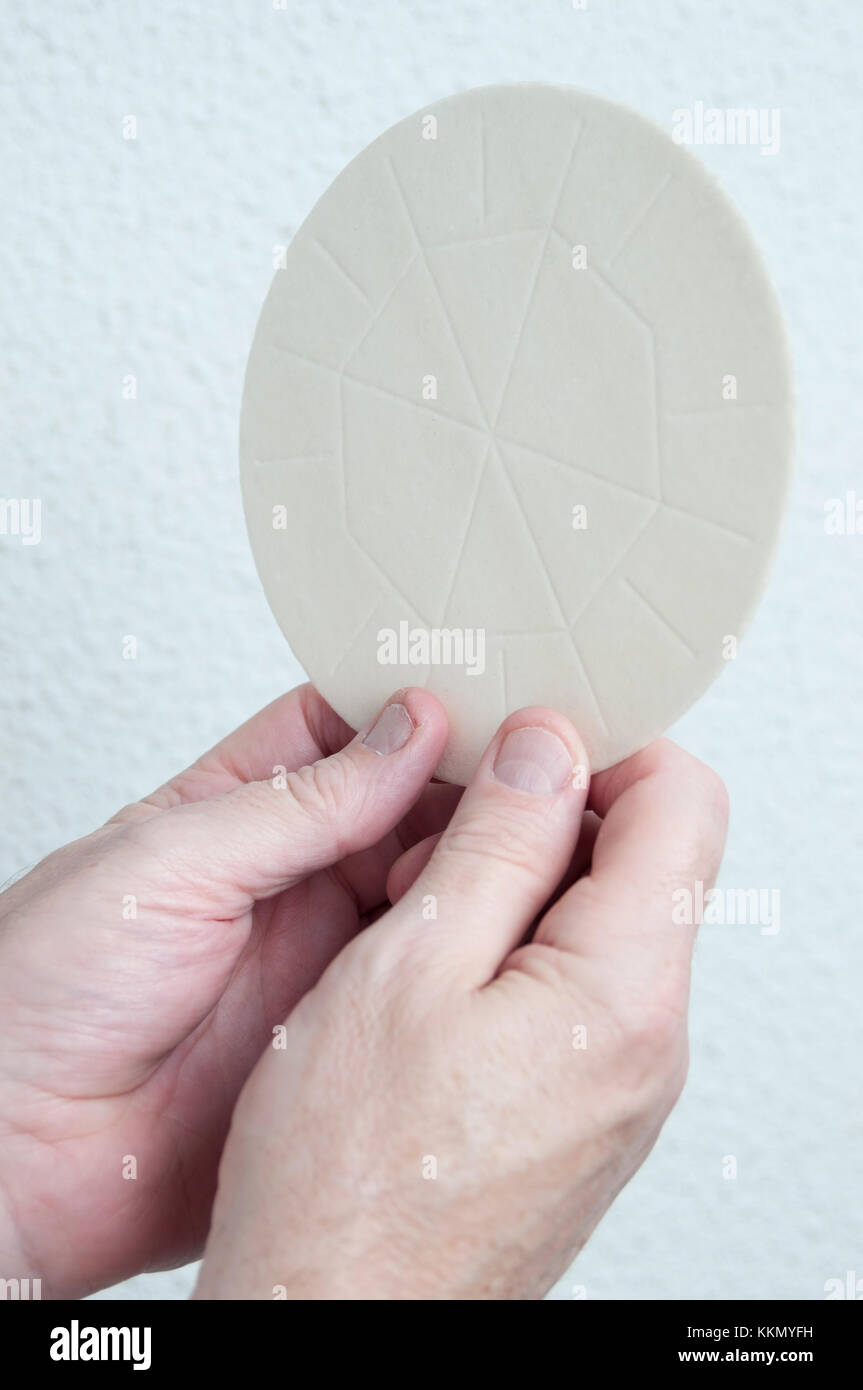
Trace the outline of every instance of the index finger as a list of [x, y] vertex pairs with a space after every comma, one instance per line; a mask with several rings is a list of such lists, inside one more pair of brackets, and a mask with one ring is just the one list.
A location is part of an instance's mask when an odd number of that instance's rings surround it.
[[611, 989], [650, 990], [664, 973], [677, 978], [688, 969], [696, 923], [680, 906], [693, 901], [700, 881], [704, 892], [714, 883], [724, 847], [729, 804], [724, 784], [714, 771], [668, 740], [661, 740], [592, 779], [589, 804], [603, 819], [594, 848], [590, 873], [573, 886], [548, 913], [537, 930], [534, 940], [604, 966]]

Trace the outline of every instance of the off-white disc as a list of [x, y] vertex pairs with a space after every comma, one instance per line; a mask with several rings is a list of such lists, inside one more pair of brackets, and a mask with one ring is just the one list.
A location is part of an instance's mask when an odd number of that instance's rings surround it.
[[356, 728], [400, 685], [424, 685], [444, 701], [452, 727], [440, 775], [463, 783], [505, 713], [530, 703], [557, 707], [575, 720], [597, 769], [611, 765], [648, 742], [684, 712], [724, 667], [763, 587], [787, 488], [791, 437], [789, 367], [777, 304], [752, 239], [732, 205], [697, 160], [634, 112], [572, 89], [522, 84], [481, 89], [453, 97], [401, 122], [363, 151], [332, 184], [294, 238], [262, 310], [247, 373], [241, 425], [242, 482], [251, 543], [268, 600], [295, 653], [326, 699]]

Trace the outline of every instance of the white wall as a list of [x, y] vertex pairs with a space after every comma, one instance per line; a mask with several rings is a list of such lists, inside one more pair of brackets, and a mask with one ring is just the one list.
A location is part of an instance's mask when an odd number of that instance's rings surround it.
[[[9, 10], [0, 40], [13, 80], [0, 99], [0, 163], [3, 173], [0, 381], [3, 495], [43, 498], [43, 543], [29, 548], [3, 538], [1, 762], [5, 785], [0, 880], [144, 792], [301, 675], [270, 617], [251, 564], [240, 509], [234, 446], [244, 360], [271, 270], [272, 246], [286, 241], [340, 167], [384, 127], [435, 98], [465, 87], [515, 78], [572, 82], [627, 102], [670, 128], [672, 110], [694, 103], [781, 108], [781, 153], [707, 146], [700, 152], [741, 206], [765, 252], [786, 309], [798, 371], [800, 455], [793, 505], [772, 584], [738, 660], [678, 728], [679, 739], [725, 775], [734, 807], [724, 885], [782, 889], [781, 932], [763, 936], [756, 927], [705, 927], [698, 948], [693, 1007], [693, 1067], [687, 1092], [648, 1165], [624, 1194], [556, 1295], [583, 1283], [590, 1297], [821, 1297], [825, 1280], [863, 1266], [863, 1122], [860, 1114], [861, 848], [858, 798], [863, 682], [860, 607], [863, 538], [824, 535], [824, 500], [863, 486], [861, 475], [861, 167], [857, 0], [725, 0], [590, 0], [584, 12], [566, 0], [289, 2], [281, 12], [268, 0], [70, 0]], [[128, 1296], [184, 1295], [188, 1273], [133, 1280]], [[123, 635], [138, 637], [139, 660], [121, 660]], [[138, 400], [121, 398], [124, 375], [137, 376]], [[722, 1158], [738, 1158], [738, 1180], [722, 1179]], [[124, 116], [137, 117], [138, 139], [122, 139]]]

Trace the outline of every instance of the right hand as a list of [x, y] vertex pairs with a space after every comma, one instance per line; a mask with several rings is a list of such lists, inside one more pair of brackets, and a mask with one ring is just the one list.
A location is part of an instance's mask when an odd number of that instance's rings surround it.
[[602, 819], [589, 872], [563, 893], [524, 940], [571, 862], [588, 796], [571, 773], [587, 759], [572, 725], [552, 711], [532, 709], [510, 716], [496, 735], [452, 820], [433, 846], [416, 846], [390, 870], [392, 909], [345, 948], [290, 1016], [280, 1046], [269, 1047], [241, 1093], [222, 1161], [216, 1205], [197, 1297], [258, 1299], [527, 1299], [541, 1297], [568, 1266], [615, 1196], [645, 1158], [683, 1085], [687, 1061], [686, 1015], [694, 928], [672, 922], [672, 892], [716, 877], [728, 817], [725, 788], [713, 772], [665, 740], [592, 779], [588, 804]]

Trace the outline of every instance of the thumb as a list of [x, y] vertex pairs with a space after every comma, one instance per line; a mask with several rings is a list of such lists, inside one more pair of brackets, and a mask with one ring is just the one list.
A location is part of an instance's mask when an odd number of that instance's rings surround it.
[[447, 720], [441, 704], [423, 689], [412, 688], [396, 693], [377, 717], [339, 752], [296, 770], [286, 771], [267, 780], [251, 782], [207, 800], [178, 806], [135, 827], [168, 872], [174, 871], [183, 881], [223, 895], [226, 888], [238, 894], [237, 911], [250, 900], [265, 898], [286, 889], [312, 873], [377, 843], [403, 818], [434, 773], [447, 739]]

